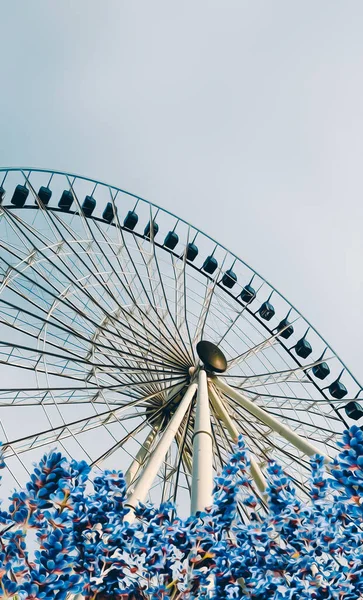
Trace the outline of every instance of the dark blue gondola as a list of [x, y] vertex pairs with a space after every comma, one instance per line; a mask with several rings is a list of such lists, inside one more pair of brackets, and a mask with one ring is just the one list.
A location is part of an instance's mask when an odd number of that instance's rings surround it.
[[42, 186], [39, 189], [38, 193], [38, 197], [41, 202], [45, 205], [48, 205], [52, 195], [52, 192], [48, 187]]
[[188, 243], [187, 247], [186, 248], [186, 259], [191, 262], [194, 261], [197, 256], [199, 251], [197, 246], [193, 243]]
[[346, 388], [343, 383], [339, 381], [339, 379], [335, 381], [329, 386], [329, 392], [333, 397], [337, 399], [341, 399], [346, 396], [348, 392]]
[[103, 219], [109, 223], [111, 223], [114, 217], [114, 211], [113, 206], [111, 202], [108, 202], [103, 212], [102, 217]]
[[254, 288], [249, 284], [247, 284], [242, 290], [240, 296], [243, 302], [247, 303], [247, 304], [253, 301], [256, 297], [256, 292]]
[[178, 243], [179, 239], [178, 235], [173, 231], [169, 231], [169, 232], [165, 238], [164, 242], [164, 246], [169, 249], [172, 250], [175, 248]]
[[68, 190], [64, 190], [58, 204], [59, 208], [64, 211], [69, 211], [71, 206], [73, 203], [73, 194]]
[[293, 326], [290, 324], [287, 318], [284, 318], [279, 324], [277, 328], [280, 337], [287, 339], [293, 334], [294, 330]]
[[353, 420], [358, 420], [363, 417], [363, 407], [356, 401], [350, 401], [345, 407], [345, 411], [348, 417]]
[[202, 268], [205, 272], [209, 274], [213, 274], [217, 268], [218, 266], [217, 260], [212, 256], [208, 256], [205, 260], [203, 264]]
[[125, 218], [123, 223], [124, 227], [130, 230], [134, 229], [138, 222], [138, 215], [133, 211], [128, 211], [128, 213]]
[[159, 230], [159, 225], [154, 221], [149, 221], [144, 230], [144, 235], [146, 238], [150, 238], [151, 234], [151, 223], [153, 227], [153, 236], [154, 238], [157, 234]]
[[235, 273], [234, 273], [231, 268], [224, 273], [224, 274], [222, 278], [222, 284], [229, 289], [233, 288], [233, 287], [237, 281], [237, 277]]
[[309, 342], [304, 337], [297, 342], [295, 346], [295, 351], [298, 356], [305, 359], [306, 358], [312, 353], [312, 348]]
[[82, 210], [84, 214], [86, 217], [90, 217], [92, 214], [96, 206], [96, 202], [95, 198], [92, 197], [87, 195], [84, 200], [82, 206]]
[[11, 201], [12, 204], [17, 207], [23, 207], [25, 203], [29, 193], [29, 189], [22, 185], [17, 185], [14, 191]]
[[266, 301], [261, 306], [259, 310], [259, 313], [262, 319], [269, 321], [275, 314], [275, 310], [273, 306], [270, 302]]
[[319, 363], [321, 364], [316, 365], [312, 368], [312, 372], [314, 376], [321, 380], [325, 379], [330, 373], [330, 369], [327, 363], [325, 362]]
[[5, 190], [1, 185], [0, 188], [0, 202], [1, 204], [3, 200], [5, 195]]

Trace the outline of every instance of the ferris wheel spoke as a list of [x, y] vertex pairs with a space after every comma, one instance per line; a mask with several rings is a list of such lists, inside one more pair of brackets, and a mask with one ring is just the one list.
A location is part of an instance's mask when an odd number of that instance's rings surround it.
[[189, 364], [192, 360], [190, 354], [190, 350], [187, 346], [180, 331], [174, 318], [171, 310], [166, 292], [165, 287], [161, 273], [160, 267], [154, 242], [152, 246], [153, 250], [153, 256], [155, 263], [159, 281], [159, 285], [161, 286], [163, 296], [168, 314], [177, 335], [179, 339], [181, 345], [184, 349], [184, 354]]
[[[88, 300], [93, 301], [97, 308], [101, 310], [111, 321], [115, 318], [102, 306], [99, 303], [96, 299], [92, 297], [84, 287], [82, 288], [76, 280], [69, 278], [69, 274], [62, 269], [55, 263], [53, 263], [53, 267], [57, 268], [61, 272], [62, 276], [68, 278], [69, 283], [73, 285], [77, 288], [80, 293], [82, 293], [88, 297]], [[56, 287], [52, 286], [56, 292], [51, 293], [50, 290], [39, 284], [39, 282], [33, 282], [44, 292], [51, 295], [55, 300], [57, 299], [67, 306], [69, 307], [69, 298], [66, 303], [63, 298], [59, 298], [59, 291]], [[32, 283], [31, 278], [22, 271], [21, 271], [13, 265], [7, 262], [7, 266], [19, 274], [21, 274], [28, 280]], [[80, 313], [84, 318], [88, 315], [85, 315], [84, 311], [80, 311], [79, 307], [75, 307], [71, 302], [70, 306], [74, 311]], [[140, 334], [131, 329], [131, 328], [128, 324], [127, 328], [139, 337]], [[37, 274], [48, 283], [44, 276], [41, 272], [37, 271]], [[58, 259], [63, 260], [58, 254]], [[90, 271], [90, 274], [94, 275], [95, 274]], [[96, 313], [93, 312], [93, 313], [96, 318]], [[120, 324], [118, 320], [116, 324]], [[38, 248], [37, 250], [39, 253], [40, 251]], [[119, 307], [121, 310], [122, 308], [120, 305]], [[84, 262], [85, 266], [87, 264]], [[44, 253], [41, 254], [44, 256]]]
[[[71, 379], [75, 381], [79, 381], [84, 382], [85, 379], [84, 375], [86, 371], [74, 368], [68, 368], [67, 372], [64, 372], [64, 366], [56, 364], [53, 365], [56, 370], [51, 370], [49, 366], [45, 367], [40, 366], [39, 358], [35, 359], [30, 357], [25, 357], [21, 355], [13, 357], [13, 363], [9, 358], [12, 354], [6, 353], [7, 359], [0, 359], [0, 364], [19, 369], [34, 371], [35, 367], [38, 373], [43, 373], [48, 376], [52, 376]], [[109, 378], [118, 380], [119, 382], [117, 387], [131, 389], [143, 388], [145, 386], [154, 384], [166, 384], [170, 382], [180, 382], [186, 378], [183, 374], [168, 377], [145, 379], [147, 380], [140, 379], [136, 382], [131, 379], [129, 382], [120, 382], [118, 377], [115, 376], [114, 369], [117, 371], [116, 366], [111, 370], [105, 371], [100, 370], [98, 374], [99, 377], [106, 375]], [[129, 377], [138, 373], [141, 371], [127, 369], [124, 373], [124, 376]], [[86, 379], [93, 374], [93, 369], [85, 374], [87, 375]], [[144, 369], [143, 372], [150, 374], [150, 370]], [[28, 362], [19, 362], [25, 360]], [[79, 374], [77, 377], [77, 371]]]
[[[92, 362], [87, 359], [77, 357], [75, 353], [70, 353], [66, 355], [48, 351], [34, 347], [34, 348], [13, 342], [1, 341], [0, 348], [4, 349], [9, 348], [9, 352], [0, 351], [0, 356], [5, 354], [15, 362], [3, 360], [3, 364], [6, 363], [16, 366], [19, 359], [28, 361], [30, 364], [34, 362], [34, 367], [38, 368], [40, 358], [46, 357], [50, 359], [54, 359], [54, 362], [49, 362], [50, 366], [61, 369], [62, 374], [65, 369], [75, 370], [81, 372], [81, 370], [74, 367], [69, 367], [69, 365], [86, 365], [92, 368], [96, 368], [103, 373], [112, 373], [115, 371], [127, 375], [134, 375], [139, 373], [153, 375], [158, 382], [159, 375], [170, 375], [179, 369], [173, 371], [169, 368], [159, 369], [155, 368], [151, 372], [149, 368], [132, 366], [132, 367], [104, 362], [100, 363]], [[178, 378], [186, 376], [181, 369]], [[19, 350], [19, 354], [14, 353], [15, 350]], [[28, 357], [25, 353], [29, 353]]]
[[[83, 248], [82, 242], [77, 237], [69, 226], [60, 218], [59, 214], [45, 211], [45, 217], [48, 221], [52, 221], [52, 224], [55, 229], [57, 234], [61, 239], [63, 244], [68, 247], [69, 250], [72, 251], [72, 246], [62, 232], [60, 226], [61, 225], [70, 236]], [[98, 277], [98, 269], [92, 254], [89, 253], [87, 256], [93, 268], [92, 271], [86, 260], [85, 262], [80, 255], [78, 258], [84, 267], [89, 273], [89, 275], [94, 277], [107, 295], [111, 298], [112, 301], [117, 303], [117, 297], [112, 292], [103, 277]], [[80, 204], [70, 181], [69, 184], [74, 198], [79, 208], [81, 221], [84, 225], [88, 224], [87, 219], [84, 218], [82, 213]], [[104, 259], [106, 258], [100, 247], [99, 248]], [[100, 261], [98, 256], [97, 256], [99, 264], [103, 267], [103, 265]], [[74, 269], [77, 269], [77, 265], [73, 262]], [[103, 293], [103, 299], [105, 302], [105, 296]], [[34, 188], [32, 192], [36, 195]], [[87, 229], [90, 233], [90, 228]]]
[[[271, 346], [276, 343], [280, 343], [278, 338], [287, 328], [295, 323], [297, 319], [289, 323], [279, 330], [274, 334], [268, 337], [264, 340], [243, 353], [237, 356], [233, 359], [228, 362], [228, 368], [232, 368], [238, 365], [243, 362], [245, 362], [251, 357]], [[309, 367], [303, 366], [300, 367], [304, 370]], [[319, 364], [324, 361], [317, 361], [317, 364]], [[311, 366], [315, 366], [315, 362], [314, 364]]]
[[[294, 413], [300, 413], [298, 412], [306, 413], [306, 407], [300, 408], [302, 407], [293, 407], [293, 408], [286, 406], [288, 407], [284, 407], [284, 411], [290, 411], [290, 410]], [[328, 416], [329, 421], [332, 421], [338, 423], [342, 426], [343, 426], [343, 424], [340, 418], [331, 413]], [[309, 407], [309, 414], [313, 416], [321, 417], [321, 413], [320, 412], [316, 412]], [[268, 410], [277, 410], [277, 411], [281, 409], [281, 406], [269, 405], [268, 406]]]
[[[78, 314], [94, 325], [98, 322], [88, 315], [76, 305], [71, 302], [68, 297], [63, 297], [66, 288], [60, 289], [50, 282], [50, 273], [43, 273], [36, 270], [34, 265], [32, 265], [32, 269], [35, 275], [45, 283], [41, 284], [37, 279], [33, 279], [29, 274], [29, 268], [26, 273], [25, 270], [21, 270], [16, 266], [2, 258], [2, 260], [6, 265], [9, 271], [12, 272], [26, 281], [30, 284], [31, 288], [26, 290], [27, 294], [34, 287], [40, 292], [53, 299], [53, 301], [60, 303], [67, 309], [71, 310], [73, 315], [73, 313]], [[7, 277], [4, 285], [14, 292], [20, 295], [21, 293], [18, 289], [10, 286], [9, 283], [9, 277]], [[93, 317], [98, 318], [95, 312]], [[48, 307], [50, 302], [45, 302]], [[15, 276], [11, 280], [16, 281]]]
[[[66, 271], [60, 268], [56, 261], [61, 262], [64, 266], [64, 257], [52, 247], [52, 254], [55, 260], [52, 261], [50, 269], [48, 266], [49, 259], [41, 249], [33, 247], [30, 255], [24, 259], [19, 256], [17, 252], [11, 251], [7, 247], [7, 252], [20, 261], [18, 264], [11, 263], [2, 256], [1, 261], [6, 265], [9, 273], [13, 272], [14, 274], [27, 280], [31, 285], [35, 286], [44, 293], [52, 296], [56, 299], [60, 300], [60, 295], [64, 295], [65, 291], [69, 295], [68, 291], [72, 285], [88, 302], [93, 301], [94, 306], [101, 307], [93, 297], [89, 293], [86, 286], [81, 286], [77, 280]], [[5, 285], [7, 285], [10, 278], [8, 273], [5, 279]], [[55, 271], [65, 279], [61, 280], [55, 275]], [[98, 313], [92, 310], [94, 318], [98, 318]], [[45, 282], [42, 286], [35, 276]], [[42, 258], [35, 260], [37, 254]], [[0, 247], [4, 248], [4, 244], [0, 242]], [[90, 310], [89, 302], [86, 309]], [[34, 279], [29, 275], [33, 273]], [[10, 279], [15, 280], [14, 276]]]
[[[301, 407], [297, 406], [286, 397], [271, 396], [267, 399], [276, 402], [276, 399], [281, 398], [282, 402], [278, 406], [267, 401], [265, 394], [263, 405], [265, 411], [273, 415], [278, 416], [284, 420], [290, 420], [303, 425], [309, 425], [309, 423], [299, 416], [297, 413], [302, 412], [307, 413], [311, 419], [310, 426], [314, 426], [314, 429], [329, 432], [334, 435], [337, 433], [337, 427], [335, 422], [339, 422], [341, 431], [343, 428], [343, 423], [333, 412], [322, 415], [322, 412], [314, 411], [313, 409], [316, 403], [314, 401], [304, 398], [293, 398], [293, 400], [304, 406]], [[261, 397], [255, 393], [252, 397], [253, 403]], [[314, 419], [315, 415], [320, 419]]]
[[[147, 421], [143, 421], [143, 422], [137, 425], [133, 429], [126, 433], [126, 434], [122, 439], [118, 441], [110, 448], [102, 454], [99, 457], [92, 461], [91, 466], [93, 467], [98, 466], [107, 459], [109, 458], [126, 443], [135, 436], [139, 434], [147, 425]], [[145, 412], [144, 415], [134, 415], [139, 417], [147, 414]]]
[[[99, 341], [93, 336], [88, 337], [76, 330], [71, 325], [64, 326], [63, 322], [52, 314], [50, 319], [45, 309], [34, 305], [36, 309], [44, 312], [48, 316], [43, 316], [32, 312], [0, 298], [0, 304], [13, 310], [17, 316], [8, 313], [8, 320], [0, 319], [0, 323], [15, 328], [15, 320], [19, 320], [19, 314], [25, 315], [21, 322], [36, 330], [40, 334], [44, 326], [53, 327], [58, 331], [63, 333], [82, 342], [87, 345], [82, 347], [85, 351], [91, 343], [96, 348], [101, 351], [118, 351], [120, 354], [120, 345], [105, 344]], [[141, 347], [132, 341], [126, 340], [122, 346], [122, 351], [139, 362], [144, 361], [135, 353], [135, 349], [145, 353], [148, 349], [145, 347]], [[173, 369], [177, 366], [175, 362], [170, 362], [161, 355], [153, 351], [153, 355], [157, 360], [153, 359], [150, 355], [149, 349], [147, 361], [149, 363], [162, 364], [166, 366], [170, 365]], [[28, 335], [32, 335], [20, 327], [16, 326], [17, 329]], [[26, 317], [30, 317], [34, 323], [31, 325]], [[33, 304], [33, 302], [27, 297], [27, 302]], [[36, 328], [34, 320], [39, 323]], [[34, 333], [32, 337], [38, 337]], [[70, 344], [70, 338], [66, 340]], [[57, 337], [60, 341], [63, 338]], [[78, 344], [76, 347], [81, 348]]]
[[[321, 400], [325, 400], [325, 403], [330, 405], [330, 406], [336, 413], [340, 421], [344, 423], [345, 427], [348, 426], [346, 422], [336, 409], [334, 405], [335, 400], [333, 398], [330, 402], [323, 389], [320, 388], [313, 379], [309, 371], [314, 367], [321, 365], [330, 360], [335, 356], [322, 358], [323, 357], [328, 347], [324, 341], [326, 347], [320, 359], [313, 362], [307, 365], [301, 365], [294, 356], [290, 356], [298, 366], [294, 366], [291, 370], [293, 372], [296, 368], [297, 372], [301, 369], [306, 375], [307, 380], [299, 379], [299, 384], [304, 384], [304, 390], [312, 400], [318, 396], [312, 394], [313, 388], [318, 391], [322, 397]], [[273, 362], [265, 356], [267, 364], [265, 365], [261, 358], [261, 354], [258, 353], [254, 355], [260, 358], [260, 363], [272, 373]], [[290, 383], [296, 383], [296, 380], [290, 381], [286, 379], [283, 383], [287, 386], [289, 393], [294, 394], [293, 390], [290, 385]], [[278, 354], [279, 360], [282, 359], [286, 365], [288, 365], [287, 361], [282, 357], [281, 353], [277, 353], [278, 346], [273, 345], [270, 347], [276, 350], [274, 351]], [[281, 390], [281, 393], [287, 396], [286, 391], [281, 386], [279, 381], [275, 381]], [[295, 319], [294, 323], [299, 319], [301, 319], [301, 315], [299, 315], [298, 319]], [[309, 386], [309, 390], [306, 386], [307, 383]], [[260, 386], [264, 384], [256, 384]], [[245, 392], [248, 388], [244, 388]], [[284, 348], [284, 345], [279, 347]], [[282, 373], [284, 371], [278, 371]]]
[[[332, 403], [342, 404], [343, 400], [337, 399], [318, 398], [308, 397], [287, 395], [271, 393], [256, 392], [255, 390], [246, 388], [247, 389], [243, 389], [243, 393], [247, 394], [253, 397], [253, 400], [260, 399], [264, 402], [268, 402], [270, 400], [278, 400], [295, 402], [298, 404], [307, 403], [311, 406], [317, 404], [334, 404]], [[344, 403], [354, 400], [353, 398], [347, 399], [349, 400], [344, 399]], [[294, 406], [294, 410], [299, 410], [298, 406]], [[242, 392], [242, 388], [235, 388], [240, 389]], [[338, 418], [339, 422], [342, 420]]]
[[[222, 376], [231, 382], [232, 387], [239, 388], [241, 389], [247, 385], [256, 386], [262, 386], [273, 385], [277, 383], [290, 383], [294, 382], [301, 383], [301, 382], [308, 383], [308, 380], [295, 379], [291, 378], [296, 374], [299, 374], [303, 371], [300, 369], [288, 370], [277, 371], [259, 374], [245, 375], [237, 375], [225, 373]], [[238, 381], [238, 384], [233, 384], [234, 379]]]
[[215, 280], [207, 278], [207, 281], [203, 303], [200, 312], [194, 335], [193, 346], [195, 346], [202, 338], [205, 327], [208, 317], [211, 306], [212, 301], [216, 288], [218, 279], [221, 273], [226, 259], [226, 254], [218, 271], [218, 275]]
[[[131, 394], [127, 389], [123, 388], [119, 385], [100, 386], [57, 387], [55, 386], [43, 388], [18, 388], [0, 389], [0, 408], [21, 406], [57, 405], [96, 404], [106, 405], [113, 409], [136, 406], [147, 406], [147, 403], [160, 394], [160, 390], [147, 395], [140, 390], [139, 395]], [[171, 394], [178, 386], [174, 384], [166, 388]], [[110, 394], [117, 394], [111, 397]]]
[[[130, 298], [132, 303], [134, 307], [137, 307], [143, 319], [146, 316], [144, 311], [140, 311], [140, 304], [131, 292], [132, 286], [128, 285], [126, 276], [126, 286], [120, 277], [118, 272], [113, 269], [112, 265], [107, 256], [104, 253], [104, 257], [113, 273], [117, 278], [119, 282], [122, 286], [125, 293]], [[131, 312], [126, 310], [119, 305], [119, 308], [122, 309], [122, 313], [124, 317], [128, 324], [127, 326], [131, 332], [135, 332], [130, 323], [136, 323], [140, 326], [140, 323]], [[88, 230], [93, 240], [96, 244], [102, 253], [102, 249], [100, 245], [93, 234], [91, 227], [88, 226]], [[106, 236], [96, 222], [97, 231], [106, 239]], [[117, 258], [118, 263], [119, 262], [119, 258], [115, 252], [114, 253], [113, 244], [110, 244], [109, 246]], [[148, 319], [149, 325], [155, 326], [154, 322], [149, 318]], [[160, 329], [158, 331], [158, 335], [154, 337], [157, 340], [159, 340]], [[121, 272], [126, 275], [124, 267], [121, 267]], [[168, 338], [165, 338], [165, 342], [168, 343]]]
[[[4, 458], [9, 458], [15, 454], [19, 454], [69, 438], [103, 426], [114, 424], [118, 421], [118, 416], [122, 409], [118, 408], [112, 411], [108, 410], [102, 413], [93, 416], [80, 419], [34, 434], [23, 437], [12, 441], [8, 441], [3, 444], [2, 449]], [[139, 414], [135, 413], [130, 416], [123, 416], [123, 419], [132, 418], [137, 418]]]
[[[39, 340], [43, 327], [36, 329], [35, 323], [31, 324], [26, 318], [21, 318], [24, 312], [19, 310], [16, 315], [11, 315], [7, 312], [7, 317], [0, 317], [0, 325], [19, 332], [32, 339]], [[55, 328], [66, 333], [69, 337], [67, 340], [70, 346], [75, 347], [80, 352], [87, 353], [87, 346], [77, 344], [69, 338], [74, 336], [66, 328], [58, 329], [55, 325]], [[59, 349], [59, 344], [64, 340], [61, 336], [53, 333], [53, 338], [58, 340], [58, 344], [48, 341], [48, 344]], [[0, 301], [0, 314], [5, 312], [1, 309], [1, 298]], [[33, 316], [33, 321], [37, 320], [34, 314]], [[43, 325], [48, 323], [43, 319]], [[29, 329], [25, 329], [26, 326]], [[30, 330], [33, 329], [33, 332]]]
[[[132, 304], [133, 309], [136, 309], [139, 315], [143, 322], [147, 321], [146, 317], [145, 312], [141, 310], [141, 303], [140, 294], [137, 298], [132, 291], [132, 283], [127, 276], [127, 264], [120, 264], [119, 252], [115, 252], [113, 242], [109, 246], [120, 268], [120, 271], [115, 273], [120, 283], [125, 294], [129, 297]], [[125, 311], [123, 315], [129, 326], [132, 324], [131, 311]], [[104, 231], [96, 223], [96, 227], [102, 238], [106, 241], [108, 239]], [[124, 281], [120, 278], [120, 273], [123, 275]], [[122, 248], [126, 247], [122, 241]], [[131, 332], [135, 333], [133, 328], [131, 327]], [[116, 216], [118, 223], [117, 211], [115, 211]], [[128, 312], [130, 314], [128, 317]]]
[[[243, 314], [247, 308], [247, 305], [242, 307], [242, 308], [232, 320], [231, 318], [231, 322], [223, 333], [218, 339], [217, 346], [221, 345], [222, 343], [228, 335], [233, 329], [236, 326], [237, 322]], [[228, 361], [230, 365], [234, 361]]]
[[[182, 330], [185, 326], [191, 353], [193, 358], [193, 362], [195, 362], [195, 355], [187, 312], [187, 291], [186, 276], [187, 254], [184, 250], [182, 257], [177, 259], [171, 254], [175, 285], [175, 319], [177, 328]], [[188, 247], [189, 239], [190, 227], [189, 226], [186, 244]], [[183, 264], [181, 268], [177, 267], [180, 263]]]
[[[89, 386], [67, 387], [58, 388], [54, 386], [49, 388], [21, 388], [0, 389], [0, 407], [25, 406], [33, 406], [59, 404], [83, 404], [87, 403], [94, 404], [105, 404], [105, 400], [101, 400], [104, 393], [118, 392], [119, 386]], [[119, 397], [114, 398], [108, 398], [107, 402], [116, 406], [123, 405]]]
[[[24, 310], [26, 309], [20, 309], [26, 314], [31, 315], [35, 318], [37, 319], [41, 319], [43, 324], [44, 325], [48, 324], [48, 320], [42, 317], [39, 317], [39, 315], [34, 315], [29, 311]], [[71, 334], [76, 336], [79, 338], [83, 339], [89, 343], [90, 340], [83, 336], [78, 332], [68, 326], [69, 329]], [[54, 326], [58, 327], [58, 329], [62, 329], [63, 331], [67, 331], [67, 329], [63, 327], [61, 327], [57, 324], [54, 324]], [[129, 350], [128, 355], [128, 356], [132, 356], [137, 359], [138, 355], [136, 354], [132, 354]], [[152, 357], [150, 359], [149, 357], [148, 362], [158, 362], [156, 363], [161, 364], [160, 361], [153, 361]], [[95, 327], [101, 327], [95, 323], [93, 323]], [[167, 358], [164, 362], [164, 363], [168, 364], [168, 362]], [[12, 304], [9, 303], [5, 303], [9, 306]], [[41, 310], [42, 310], [41, 307], [36, 307]], [[174, 369], [175, 367], [175, 362], [173, 365]], [[117, 349], [114, 345], [114, 349], [116, 350]], [[27, 298], [28, 303], [29, 302], [29, 298]], [[53, 325], [53, 322], [49, 322], [52, 324]], [[47, 312], [44, 310], [43, 308], [44, 312]], [[150, 355], [150, 351], [149, 349], [149, 353]], [[140, 349], [140, 347], [137, 348]]]
[[[110, 270], [116, 277], [123, 288], [123, 290], [130, 299], [132, 299], [131, 290], [127, 288], [112, 264], [107, 254], [103, 251], [102, 246], [95, 236], [91, 224], [88, 219], [84, 217], [82, 208], [73, 185], [68, 177], [67, 179], [78, 207], [85, 233], [92, 238], [92, 240], [97, 247], [100, 253], [109, 266]], [[108, 248], [116, 259], [120, 268], [120, 273], [124, 273], [124, 266], [119, 261], [118, 255], [114, 250], [114, 241], [106, 235], [106, 233], [95, 220], [92, 224], [96, 230], [106, 242]], [[114, 198], [111, 191], [109, 189], [113, 206], [116, 222], [118, 222], [117, 210], [114, 203]], [[67, 228], [68, 233], [72, 236], [73, 240], [78, 241], [77, 236], [68, 225]], [[92, 261], [95, 267], [96, 266], [93, 260]], [[100, 260], [99, 259], [98, 255], [95, 256]], [[67, 225], [64, 222], [63, 225]]]
[[[152, 252], [150, 253], [149, 260], [146, 260], [141, 248], [139, 241], [135, 238], [136, 243], [138, 248], [146, 270], [150, 284], [152, 299], [150, 302], [150, 306], [154, 311], [158, 320], [158, 324], [160, 328], [165, 328], [167, 336], [171, 336], [175, 344], [176, 344], [175, 335], [181, 340], [181, 345], [176, 346], [184, 359], [185, 364], [190, 365], [191, 359], [185, 344], [180, 335], [180, 333], [173, 319], [163, 285], [160, 279], [160, 271], [158, 266], [154, 244], [150, 241], [152, 248]], [[165, 303], [164, 315], [159, 313], [156, 308], [159, 303], [156, 297], [156, 291], [153, 286], [152, 283], [155, 276], [155, 271], [158, 275], [158, 281], [157, 285], [161, 287], [162, 291], [163, 299]], [[173, 327], [175, 332], [174, 336], [167, 324], [165, 317], [167, 313], [171, 319]], [[153, 262], [155, 262], [156, 269], [152, 271]]]
[[[324, 357], [324, 359], [319, 359], [309, 363], [305, 365], [294, 366], [289, 369], [274, 371], [268, 372], [270, 373], [255, 374], [251, 377], [263, 377], [267, 375], [273, 375], [277, 374], [281, 375], [298, 373], [302, 371], [304, 372], [310, 369], [323, 363], [323, 362], [327, 362], [331, 361], [335, 357]], [[241, 375], [237, 375], [225, 373], [223, 376], [226, 377], [232, 377], [238, 379], [248, 379], [252, 376]], [[228, 367], [229, 369], [229, 362]]]
[[306, 434], [309, 439], [314, 439], [313, 436], [315, 432], [319, 431], [328, 433], [334, 436], [335, 432], [331, 428], [325, 427], [322, 425], [317, 426], [317, 425], [311, 422], [310, 423], [293, 417], [288, 415], [288, 408], [286, 408], [284, 413], [282, 416], [281, 412], [275, 412], [271, 409], [265, 408], [266, 412], [272, 415], [280, 418], [284, 421], [296, 424], [299, 426], [295, 427], [295, 431], [298, 429], [303, 429], [305, 435], [305, 430], [302, 428], [306, 427], [309, 428]]
[[[140, 287], [148, 302], [150, 309], [156, 316], [158, 320], [159, 326], [147, 315], [145, 311], [140, 311], [140, 304], [136, 298], [132, 296], [132, 300], [135, 307], [140, 313], [142, 318], [146, 320], [149, 325], [156, 329], [158, 336], [162, 336], [164, 343], [174, 355], [175, 350], [170, 343], [170, 330], [167, 329], [166, 335], [163, 333], [162, 328], [166, 324], [162, 323], [160, 328], [160, 317], [156, 309], [156, 305], [151, 301], [143, 281], [136, 266], [135, 262], [127, 245], [124, 238], [124, 234], [119, 222], [118, 217], [116, 212], [116, 219], [120, 236], [122, 240], [122, 247], [125, 251], [128, 259], [132, 266], [134, 271], [134, 276], [138, 279]], [[137, 248], [142, 259], [144, 258], [139, 244], [134, 235], [133, 237]], [[127, 278], [125, 273], [126, 285], [126, 289], [130, 292], [132, 288], [131, 282]], [[103, 232], [100, 233], [104, 236]]]

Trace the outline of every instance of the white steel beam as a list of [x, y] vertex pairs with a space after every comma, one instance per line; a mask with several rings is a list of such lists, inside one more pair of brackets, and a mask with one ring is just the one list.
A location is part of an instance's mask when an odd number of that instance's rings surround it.
[[[134, 481], [139, 470], [144, 461], [146, 455], [149, 451], [158, 432], [158, 428], [156, 427], [149, 433], [145, 441], [141, 446], [136, 456], [126, 472], [125, 478], [128, 489], [133, 481]], [[185, 385], [184, 382], [180, 384], [172, 387], [169, 391], [166, 397], [167, 402], [171, 397], [171, 396], [175, 396], [178, 392], [182, 390]], [[190, 367], [189, 372], [191, 377], [193, 373]]]
[[231, 387], [218, 377], [214, 377], [213, 381], [218, 389], [234, 400], [243, 408], [277, 433], [283, 437], [300, 451], [309, 456], [317, 454], [324, 456], [326, 462], [331, 462], [331, 459], [320, 450], [312, 444], [310, 443], [308, 439], [301, 436], [263, 409], [250, 400], [239, 391]]
[[208, 387], [211, 403], [214, 410], [219, 419], [222, 420], [234, 443], [237, 443], [239, 433], [236, 426], [228, 413], [222, 400], [219, 396], [217, 391], [211, 382]]
[[[127, 506], [134, 508], [141, 502], [144, 502], [147, 495], [169, 449], [172, 443], [198, 387], [196, 383], [191, 383], [188, 388], [178, 407], [151, 455], [144, 470], [127, 502]], [[129, 522], [133, 521], [134, 517], [134, 513], [132, 509], [125, 519]]]
[[136, 477], [138, 472], [144, 461], [146, 454], [149, 452], [157, 433], [157, 429], [152, 429], [147, 436], [145, 440], [141, 446], [133, 461], [127, 470], [125, 474], [125, 478], [128, 489]]
[[201, 511], [212, 504], [213, 480], [213, 444], [209, 403], [207, 377], [205, 370], [201, 369], [198, 376], [198, 386], [193, 444], [192, 484], [191, 497], [191, 513], [194, 514], [198, 511]]
[[[219, 419], [222, 420], [227, 430], [230, 434], [233, 442], [237, 442], [239, 433], [224, 404], [213, 384], [210, 382], [208, 388], [211, 402], [214, 410]], [[259, 490], [264, 493], [267, 487], [267, 482], [257, 462], [249, 451], [250, 459], [250, 472]]]

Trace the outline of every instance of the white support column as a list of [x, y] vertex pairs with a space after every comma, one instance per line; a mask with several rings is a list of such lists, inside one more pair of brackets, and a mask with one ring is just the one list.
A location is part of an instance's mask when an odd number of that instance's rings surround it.
[[223, 421], [227, 430], [232, 438], [233, 442], [237, 442], [239, 433], [236, 427], [226, 409], [213, 384], [209, 382], [209, 386], [208, 386], [210, 399], [214, 410], [219, 419]]
[[213, 480], [213, 446], [208, 391], [207, 376], [205, 371], [200, 369], [198, 379], [198, 387], [193, 444], [192, 484], [191, 499], [191, 513], [194, 514], [198, 511], [201, 511], [212, 504]]
[[[166, 428], [161, 438], [150, 457], [146, 466], [142, 474], [137, 483], [133, 492], [127, 500], [127, 505], [133, 508], [137, 506], [139, 502], [143, 502], [162, 464], [166, 454], [178, 430], [198, 387], [196, 383], [192, 383], [188, 388], [172, 418]], [[125, 518], [128, 522], [132, 522], [134, 518], [134, 514], [132, 510]]]
[[267, 487], [267, 483], [265, 478], [260, 467], [254, 457], [250, 455], [250, 470], [252, 477], [256, 484], [258, 489], [264, 494], [266, 491]]
[[305, 438], [301, 436], [257, 405], [250, 400], [239, 391], [231, 387], [223, 381], [217, 377], [212, 380], [216, 386], [228, 396], [234, 400], [242, 407], [274, 431], [283, 437], [300, 451], [309, 456], [317, 454], [323, 455], [326, 462], [331, 462], [331, 459], [320, 450], [312, 444]]
[[[230, 434], [234, 442], [237, 442], [239, 433], [235, 425], [227, 411], [225, 406], [212, 383], [208, 386], [211, 402], [216, 414], [224, 423], [227, 430]], [[250, 452], [250, 468], [251, 474], [258, 488], [261, 492], [265, 492], [267, 486], [267, 482], [257, 462]]]
[[128, 489], [136, 477], [136, 476], [141, 466], [144, 461], [146, 454], [149, 452], [157, 433], [157, 429], [152, 429], [149, 433], [144, 442], [141, 446], [135, 458], [127, 470], [125, 476], [126, 483]]

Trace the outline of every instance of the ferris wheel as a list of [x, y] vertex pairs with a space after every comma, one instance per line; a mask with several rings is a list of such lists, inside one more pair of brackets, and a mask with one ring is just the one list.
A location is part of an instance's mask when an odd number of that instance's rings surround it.
[[316, 330], [272, 285], [226, 248], [188, 223], [156, 205], [116, 187], [74, 175], [47, 170], [0, 169], [0, 429], [8, 485], [21, 484], [33, 463], [47, 450], [57, 448], [67, 456], [90, 461], [94, 467], [124, 469], [132, 508], [139, 502], [172, 500], [184, 511], [190, 495], [192, 513], [210, 504], [213, 476], [225, 464], [238, 435], [242, 434], [251, 455], [252, 488], [263, 507], [266, 463], [272, 458], [279, 462], [304, 495], [309, 475], [309, 456], [318, 452], [328, 459], [336, 453], [336, 441], [346, 427], [363, 417], [360, 384]]

